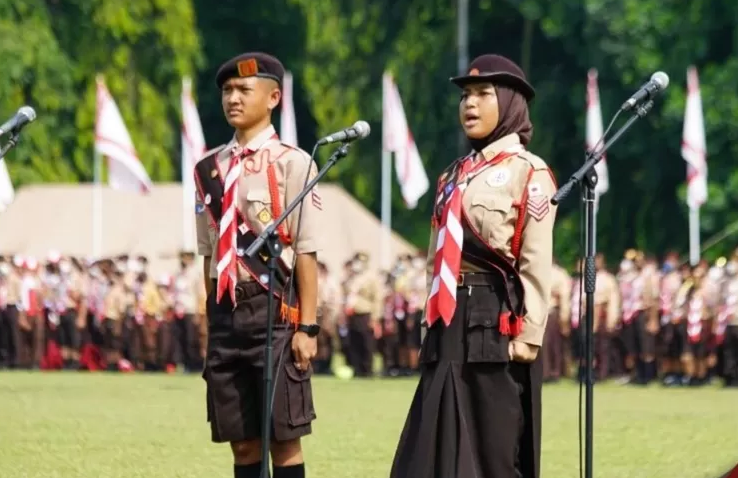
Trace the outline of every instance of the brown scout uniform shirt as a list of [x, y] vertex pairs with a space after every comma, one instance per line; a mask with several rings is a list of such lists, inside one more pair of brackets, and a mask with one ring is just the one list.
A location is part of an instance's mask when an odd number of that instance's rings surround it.
[[124, 318], [124, 315], [126, 311], [127, 301], [125, 288], [123, 282], [119, 280], [115, 280], [106, 293], [103, 303], [103, 317], [110, 320], [119, 321]]
[[571, 309], [571, 286], [572, 282], [567, 272], [561, 266], [554, 265], [552, 271], [552, 283], [550, 309], [558, 308], [559, 318], [561, 325], [567, 327], [569, 325]]
[[[530, 197], [541, 196], [548, 201], [557, 190], [548, 167], [544, 160], [526, 150], [517, 155], [503, 160], [489, 167], [470, 181], [463, 195], [463, 209], [473, 228], [480, 232], [487, 245], [513, 264], [516, 260], [512, 250], [512, 241], [519, 210], [514, 206], [523, 196], [527, 184]], [[539, 220], [528, 216], [524, 222], [518, 269], [525, 291], [525, 313], [523, 330], [515, 340], [533, 345], [541, 346], [548, 317], [551, 288], [551, 274], [553, 262], [553, 228], [557, 208], [548, 202], [548, 212]], [[503, 151], [521, 143], [518, 134], [510, 134], [492, 143], [480, 153], [487, 161]], [[430, 295], [434, 264], [434, 253], [428, 253], [427, 290]], [[432, 227], [429, 250], [435, 252], [438, 233], [437, 227]], [[462, 261], [461, 272], [480, 272], [473, 265]], [[529, 182], [528, 175], [531, 168], [533, 172]]]
[[19, 306], [21, 301], [22, 287], [22, 280], [16, 269], [11, 269], [5, 279], [7, 306]]
[[369, 314], [371, 319], [377, 319], [383, 317], [383, 307], [384, 303], [382, 293], [383, 289], [379, 284], [377, 279], [370, 271], [366, 270], [353, 275], [347, 284], [346, 297], [346, 308], [355, 315]]
[[[599, 331], [602, 325], [600, 321], [604, 318], [607, 331], [611, 332], [615, 330], [620, 320], [620, 297], [619, 284], [615, 276], [609, 272], [604, 270], [596, 272], [595, 295], [594, 293], [595, 311], [594, 316], [595, 326], [594, 330]], [[586, 294], [582, 293], [582, 311], [586, 311], [585, 306]]]
[[[312, 179], [318, 174], [309, 155], [305, 151], [280, 143], [278, 139], [271, 139], [275, 133], [274, 127], [270, 126], [251, 140], [243, 149], [256, 152], [241, 160], [242, 173], [238, 185], [237, 207], [243, 215], [250, 229], [257, 235], [273, 222], [276, 210], [283, 211], [304, 188], [306, 175]], [[320, 248], [320, 216], [323, 211], [316, 188], [315, 194], [309, 194], [304, 198], [299, 236], [297, 237], [298, 216], [300, 212], [299, 205], [283, 224], [293, 243], [283, 245], [282, 260], [290, 267], [295, 250], [298, 254], [318, 252]], [[217, 247], [219, 235], [217, 226], [213, 224], [207, 211], [203, 210], [204, 202], [196, 193], [196, 225], [198, 248], [198, 254], [211, 258], [210, 279], [217, 279]], [[230, 143], [206, 153], [205, 158], [218, 149], [217, 158], [220, 177], [225, 178], [229, 165], [231, 149], [238, 144], [234, 138]], [[273, 204], [269, 189], [268, 172], [268, 165], [274, 163], [279, 192], [280, 204]], [[254, 279], [239, 265], [239, 280], [250, 281]]]
[[174, 312], [177, 314], [189, 314], [196, 315], [203, 282], [199, 272], [196, 266], [192, 265], [180, 271], [174, 276], [174, 292], [173, 296], [174, 306]]

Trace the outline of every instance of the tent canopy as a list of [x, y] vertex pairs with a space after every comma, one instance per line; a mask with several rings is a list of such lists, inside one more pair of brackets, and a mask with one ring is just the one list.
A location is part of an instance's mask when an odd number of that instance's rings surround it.
[[[44, 260], [50, 251], [56, 251], [64, 255], [89, 258], [93, 252], [93, 186], [89, 184], [73, 185], [50, 184], [28, 186], [17, 191], [15, 201], [0, 216], [0, 254], [18, 254]], [[147, 255], [152, 273], [170, 273], [176, 270], [177, 254], [183, 247], [183, 195], [180, 183], [159, 183], [154, 186], [148, 196], [102, 188], [102, 234], [101, 257], [113, 257], [123, 253]], [[377, 218], [339, 185], [327, 183], [319, 185], [323, 206], [323, 223], [320, 229], [327, 236], [321, 239], [325, 247], [318, 257], [333, 271], [341, 273], [342, 264], [360, 250], [370, 254], [371, 269], [378, 270], [379, 266], [381, 223]], [[403, 254], [415, 254], [418, 250], [392, 231], [390, 258]]]

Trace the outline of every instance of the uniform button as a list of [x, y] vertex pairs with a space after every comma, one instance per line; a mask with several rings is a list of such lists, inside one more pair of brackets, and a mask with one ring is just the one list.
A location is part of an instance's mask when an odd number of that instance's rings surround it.
[[490, 319], [486, 319], [488, 320], [485, 320], [484, 325], [486, 326], [490, 326], [492, 325], [492, 321]]

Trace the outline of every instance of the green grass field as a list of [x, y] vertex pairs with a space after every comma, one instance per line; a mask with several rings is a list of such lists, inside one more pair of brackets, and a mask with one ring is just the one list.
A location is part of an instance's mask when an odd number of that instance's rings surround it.
[[[165, 375], [124, 375], [61, 373], [0, 373], [0, 478], [136, 477], [232, 477], [229, 446], [210, 444], [204, 404], [204, 382], [197, 376]], [[599, 478], [717, 477], [738, 460], [738, 392], [714, 388], [692, 390], [651, 388], [639, 389], [606, 384], [595, 386], [595, 476]], [[362, 381], [319, 378], [314, 380], [317, 414], [313, 435], [305, 440], [308, 475], [312, 478], [386, 478], [415, 384], [415, 379]], [[578, 477], [577, 386], [569, 382], [544, 388], [543, 477]]]

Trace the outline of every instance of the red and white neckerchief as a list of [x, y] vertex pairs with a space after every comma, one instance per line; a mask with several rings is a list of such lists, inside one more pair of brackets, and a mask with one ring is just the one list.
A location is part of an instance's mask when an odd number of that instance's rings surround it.
[[433, 279], [426, 312], [426, 318], [429, 328], [440, 316], [448, 327], [451, 321], [456, 307], [456, 293], [460, 268], [463, 242], [462, 213], [462, 202], [463, 194], [470, 181], [488, 166], [518, 154], [524, 150], [522, 145], [518, 144], [502, 151], [489, 160], [475, 161], [476, 154], [465, 157], [455, 166], [446, 183], [439, 188], [435, 211], [441, 210], [441, 216], [437, 220], [439, 229], [435, 255]]
[[[274, 128], [272, 125], [249, 142], [244, 148], [235, 143], [232, 147], [230, 153], [230, 160], [224, 182], [224, 193], [222, 205], [222, 213], [218, 229], [219, 233], [217, 252], [217, 279], [216, 302], [219, 303], [225, 291], [228, 290], [230, 295], [232, 304], [236, 305], [235, 289], [237, 278], [237, 256], [236, 252], [238, 227], [238, 210], [237, 206], [238, 190], [238, 184], [242, 171], [242, 160], [245, 156], [254, 154], [272, 140], [277, 138]], [[243, 228], [247, 228], [246, 223], [243, 221]]]

